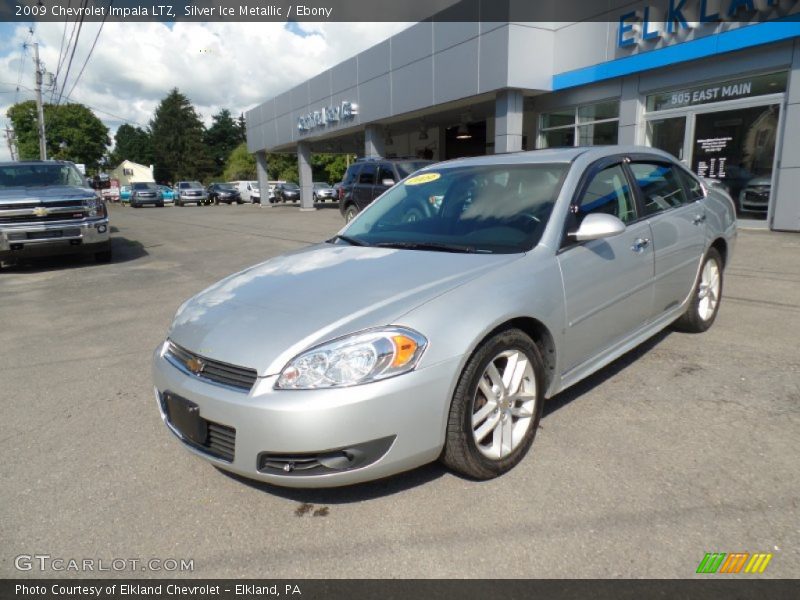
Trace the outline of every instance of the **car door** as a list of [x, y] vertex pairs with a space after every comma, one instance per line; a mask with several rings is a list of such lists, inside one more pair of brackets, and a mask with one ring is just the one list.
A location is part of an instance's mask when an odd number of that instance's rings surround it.
[[564, 355], [565, 374], [613, 346], [645, 323], [652, 311], [654, 262], [650, 224], [640, 216], [632, 183], [620, 157], [601, 161], [591, 166], [579, 187], [566, 222], [566, 231], [576, 231], [583, 218], [590, 213], [604, 213], [616, 216], [627, 226], [622, 234], [602, 239], [579, 242], [567, 235], [557, 256], [562, 278], [566, 312]]
[[372, 163], [365, 163], [359, 172], [357, 181], [354, 187], [354, 191], [353, 196], [357, 207], [359, 211], [363, 210], [374, 199], [373, 190], [376, 184], [377, 170], [376, 164]]
[[684, 177], [689, 177], [679, 166], [669, 161], [642, 157], [632, 157], [629, 167], [637, 186], [644, 215], [651, 226], [655, 264], [653, 318], [681, 304], [692, 290], [705, 246], [705, 208], [702, 198], [702, 189], [696, 181], [697, 188], [693, 190], [686, 188]]

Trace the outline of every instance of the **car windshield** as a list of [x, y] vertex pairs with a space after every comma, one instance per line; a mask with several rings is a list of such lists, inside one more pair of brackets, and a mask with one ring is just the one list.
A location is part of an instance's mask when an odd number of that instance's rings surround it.
[[156, 185], [152, 183], [142, 182], [132, 183], [132, 189], [137, 191], [146, 190], [157, 190]]
[[259, 183], [255, 181], [251, 182], [249, 182], [249, 184], [252, 190], [258, 191], [259, 189]]
[[432, 164], [432, 161], [424, 160], [419, 161], [405, 161], [397, 162], [396, 166], [401, 178], [404, 178], [414, 172]]
[[299, 190], [299, 186], [297, 184], [291, 183], [285, 183], [287, 184], [283, 184], [283, 188], [289, 190]]
[[62, 185], [73, 186], [86, 186], [86, 182], [80, 173], [74, 166], [67, 164], [21, 164], [16, 164], [0, 166], [0, 188], [52, 186]]
[[497, 165], [431, 169], [411, 177], [382, 195], [342, 232], [343, 238], [335, 238], [335, 243], [441, 251], [490, 253], [517, 253], [529, 250], [540, 241], [569, 164], [528, 164], [524, 165]]
[[330, 187], [327, 183], [321, 182], [314, 182], [314, 188], [319, 189], [326, 189]]
[[192, 182], [180, 182], [178, 186], [182, 189], [197, 188], [202, 188], [203, 186], [199, 182], [195, 181], [190, 181]]
[[216, 184], [216, 188], [222, 191], [228, 192], [232, 192], [236, 190], [234, 188], [232, 185], [226, 184]]

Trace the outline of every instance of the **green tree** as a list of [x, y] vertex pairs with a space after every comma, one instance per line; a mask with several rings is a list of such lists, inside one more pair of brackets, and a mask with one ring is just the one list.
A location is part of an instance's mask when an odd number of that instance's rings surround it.
[[254, 180], [256, 177], [256, 162], [254, 156], [248, 152], [246, 144], [242, 143], [231, 152], [226, 163], [223, 175], [224, 180], [228, 181], [243, 180]]
[[237, 120], [238, 133], [240, 142], [246, 142], [246, 120], [243, 113], [241, 113]]
[[124, 124], [119, 127], [115, 136], [115, 148], [111, 154], [110, 162], [113, 167], [125, 160], [129, 160], [144, 165], [148, 165], [154, 163], [152, 140], [149, 132], [141, 128], [132, 126], [128, 124]]
[[[58, 105], [45, 104], [44, 115], [46, 127], [46, 143], [48, 158], [71, 161], [84, 164], [91, 168], [96, 167], [106, 152], [109, 145], [108, 129], [87, 106], [76, 103]], [[38, 121], [35, 101], [27, 101], [13, 105], [6, 113], [14, 128], [21, 159], [39, 159]]]
[[237, 122], [231, 115], [230, 111], [223, 108], [220, 112], [213, 116], [211, 126], [205, 131], [204, 138], [205, 143], [213, 159], [215, 166], [214, 176], [221, 174], [226, 166], [226, 162], [231, 153], [242, 142], [240, 128]]
[[202, 180], [208, 178], [214, 169], [214, 163], [204, 143], [204, 135], [205, 129], [197, 113], [187, 97], [174, 88], [160, 103], [150, 123], [150, 130], [153, 148], [155, 180], [175, 182], [179, 180], [194, 179]]

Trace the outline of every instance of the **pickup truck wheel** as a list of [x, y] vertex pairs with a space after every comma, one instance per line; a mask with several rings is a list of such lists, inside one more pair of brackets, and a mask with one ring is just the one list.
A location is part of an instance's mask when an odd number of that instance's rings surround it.
[[459, 379], [453, 398], [449, 414], [445, 444], [441, 459], [446, 466], [460, 474], [478, 480], [492, 479], [508, 471], [518, 464], [527, 453], [533, 442], [541, 415], [544, 401], [544, 365], [538, 348], [531, 338], [519, 329], [509, 329], [496, 334], [484, 342], [468, 361]]
[[673, 323], [672, 327], [676, 330], [689, 333], [701, 333], [707, 331], [716, 319], [721, 298], [723, 282], [723, 264], [719, 252], [714, 248], [710, 248], [707, 253], [700, 269], [699, 275], [686, 311], [680, 318]]
[[351, 205], [345, 210], [344, 216], [346, 224], [353, 220], [356, 216], [358, 211], [355, 206]]

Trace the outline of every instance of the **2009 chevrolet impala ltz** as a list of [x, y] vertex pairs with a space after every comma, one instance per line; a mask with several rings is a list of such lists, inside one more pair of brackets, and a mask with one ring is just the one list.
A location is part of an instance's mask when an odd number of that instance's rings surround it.
[[187, 448], [225, 470], [284, 486], [336, 486], [387, 476], [438, 459], [458, 473], [477, 479], [493, 478], [516, 466], [532, 445], [545, 399], [586, 377], [667, 326], [700, 333], [712, 325], [719, 309], [723, 271], [736, 239], [735, 209], [727, 193], [707, 186], [668, 154], [644, 147], [597, 147], [549, 150], [455, 160], [428, 166], [391, 188], [331, 240], [267, 261], [224, 279], [183, 304], [152, 362], [156, 395], [162, 419]]

